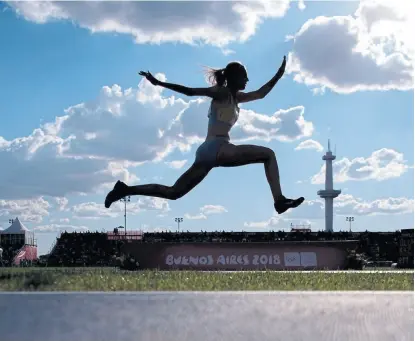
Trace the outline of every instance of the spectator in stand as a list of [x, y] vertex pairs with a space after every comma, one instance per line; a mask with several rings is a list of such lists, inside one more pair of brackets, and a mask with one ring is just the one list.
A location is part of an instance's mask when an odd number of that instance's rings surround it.
[[120, 240], [110, 240], [106, 233], [96, 232], [87, 232], [83, 233], [63, 233], [58, 240], [52, 254], [49, 255], [48, 260], [48, 265], [51, 266], [108, 266], [113, 265], [113, 256], [119, 253], [119, 245], [123, 242]]

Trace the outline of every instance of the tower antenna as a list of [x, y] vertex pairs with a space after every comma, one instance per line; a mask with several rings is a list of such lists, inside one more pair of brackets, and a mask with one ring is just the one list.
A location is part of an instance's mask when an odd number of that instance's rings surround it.
[[[330, 139], [328, 139], [328, 150], [322, 158], [326, 162], [325, 173], [326, 171], [325, 178], [325, 189], [317, 191], [317, 193], [321, 198], [325, 200], [325, 228], [326, 232], [333, 232], [333, 200], [341, 194], [341, 190], [335, 190], [333, 187], [333, 171], [332, 162], [336, 159], [336, 155], [331, 153], [330, 146]], [[335, 149], [336, 151], [336, 144]]]

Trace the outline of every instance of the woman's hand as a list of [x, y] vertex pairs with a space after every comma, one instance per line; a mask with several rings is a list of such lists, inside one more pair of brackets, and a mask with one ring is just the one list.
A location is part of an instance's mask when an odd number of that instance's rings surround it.
[[160, 83], [160, 81], [155, 78], [149, 71], [145, 72], [140, 70], [139, 75], [145, 77], [151, 84], [155, 85], [159, 85]]
[[259, 89], [255, 91], [247, 93], [239, 92], [238, 95], [238, 101], [241, 103], [248, 102], [264, 98], [274, 87], [279, 80], [283, 75], [285, 71], [286, 63], [286, 57], [285, 55], [282, 63], [276, 74], [272, 77], [272, 79], [265, 84]]
[[277, 73], [277, 75], [278, 79], [282, 77], [285, 71], [286, 63], [286, 57], [285, 55], [282, 63]]

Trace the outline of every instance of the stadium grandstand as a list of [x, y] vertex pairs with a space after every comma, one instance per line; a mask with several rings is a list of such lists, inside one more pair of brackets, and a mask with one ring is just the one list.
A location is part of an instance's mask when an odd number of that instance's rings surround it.
[[[46, 266], [61, 266], [68, 267], [91, 266], [110, 266], [115, 264], [115, 259], [121, 255], [121, 247], [126, 243], [136, 242], [138, 247], [142, 243], [264, 243], [302, 241], [314, 242], [319, 241], [358, 241], [356, 253], [364, 255], [369, 262], [397, 263], [398, 268], [413, 268], [414, 252], [414, 229], [409, 229], [393, 232], [358, 232], [344, 231], [336, 232], [312, 231], [309, 225], [291, 225], [291, 231], [245, 232], [219, 231], [209, 232], [205, 231], [195, 232], [184, 231], [180, 232], [163, 231], [159, 232], [145, 232], [138, 230], [125, 231], [124, 229], [116, 228], [112, 231], [104, 232], [63, 232], [57, 237], [48, 254], [40, 257], [36, 264]], [[34, 233], [30, 231], [16, 218], [6, 230], [0, 231], [0, 246], [3, 250], [3, 265], [9, 266], [30, 265], [37, 259], [37, 247]]]
[[48, 266], [101, 266], [112, 265], [116, 256], [120, 255], [120, 248], [123, 244], [134, 241], [140, 243], [223, 243], [236, 242], [245, 243], [256, 242], [269, 243], [277, 241], [335, 241], [354, 240], [358, 241], [357, 253], [364, 254], [371, 262], [383, 262], [398, 263], [398, 267], [413, 268], [413, 237], [414, 230], [405, 230], [393, 232], [310, 232], [307, 228], [291, 232], [280, 231], [258, 232], [227, 232], [223, 231], [207, 232], [172, 232], [168, 231], [153, 233], [138, 231], [131, 231], [127, 233], [115, 231], [103, 233], [99, 232], [63, 233], [56, 239], [55, 244], [47, 258]]

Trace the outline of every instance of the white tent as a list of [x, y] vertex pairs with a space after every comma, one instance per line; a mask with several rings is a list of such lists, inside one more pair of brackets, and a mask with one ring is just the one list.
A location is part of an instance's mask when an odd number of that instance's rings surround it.
[[0, 230], [0, 233], [3, 234], [25, 234], [30, 231], [22, 224], [18, 218], [14, 219], [12, 224], [6, 229], [4, 230]]

